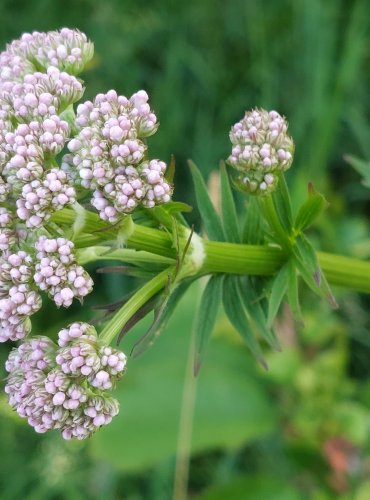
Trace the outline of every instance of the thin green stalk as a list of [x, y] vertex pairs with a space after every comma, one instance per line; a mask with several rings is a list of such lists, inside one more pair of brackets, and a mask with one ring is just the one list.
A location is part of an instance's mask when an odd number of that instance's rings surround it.
[[197, 382], [197, 378], [194, 374], [195, 340], [196, 330], [193, 326], [190, 340], [186, 367], [182, 398], [179, 431], [177, 447], [176, 462], [174, 484], [173, 500], [186, 500], [187, 496], [189, 469], [189, 465], [191, 453], [191, 443], [196, 395]]
[[293, 243], [289, 237], [286, 230], [281, 223], [281, 222], [275, 208], [274, 202], [271, 195], [267, 195], [260, 198], [261, 204], [267, 220], [271, 228], [275, 233], [277, 237], [279, 243], [285, 248], [290, 249]]
[[110, 247], [104, 246], [93, 246], [87, 248], [79, 249], [76, 254], [78, 263], [81, 265], [85, 265], [92, 262], [105, 261], [111, 260], [134, 264], [159, 264], [168, 266], [175, 265], [176, 263], [175, 259], [155, 254], [140, 250], [122, 248], [110, 250]]
[[140, 308], [143, 305], [158, 292], [164, 288], [168, 280], [168, 275], [173, 273], [174, 269], [173, 266], [163, 271], [148, 282], [133, 295], [105, 326], [100, 335], [101, 340], [105, 343], [109, 345], [115, 337], [115, 336], [119, 334], [121, 330], [127, 322]]

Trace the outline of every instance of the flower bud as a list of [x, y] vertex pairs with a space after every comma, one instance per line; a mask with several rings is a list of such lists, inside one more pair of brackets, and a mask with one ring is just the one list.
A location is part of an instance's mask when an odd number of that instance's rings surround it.
[[244, 191], [259, 195], [263, 195], [271, 192], [276, 188], [279, 174], [287, 170], [291, 165], [293, 160], [294, 146], [293, 140], [287, 133], [288, 125], [284, 117], [275, 111], [268, 111], [261, 109], [256, 109], [245, 114], [244, 118], [233, 126], [230, 133], [230, 137], [232, 144], [232, 152], [227, 161], [230, 166], [237, 170], [238, 174], [235, 182], [238, 188]]

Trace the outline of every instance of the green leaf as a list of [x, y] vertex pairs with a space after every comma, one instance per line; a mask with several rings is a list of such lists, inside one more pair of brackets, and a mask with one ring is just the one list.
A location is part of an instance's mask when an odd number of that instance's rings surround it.
[[304, 235], [300, 235], [296, 240], [296, 244], [293, 250], [294, 257], [296, 266], [302, 277], [308, 286], [318, 295], [328, 300], [330, 304], [333, 308], [337, 308], [338, 306], [327, 281], [322, 271], [321, 271], [315, 251], [311, 244]]
[[[183, 387], [191, 333], [190, 319], [193, 315], [198, 296], [196, 283], [185, 296], [169, 322], [167, 327], [154, 346], [144, 356], [129, 360], [127, 373], [114, 392], [121, 405], [120, 412], [108, 426], [104, 426], [89, 441], [89, 450], [94, 456], [128, 473], [153, 467], [176, 454]], [[211, 339], [207, 351], [207, 359], [197, 380], [197, 384], [191, 452], [200, 453], [215, 449], [236, 450], [257, 439], [266, 437], [277, 428], [276, 410], [263, 382], [257, 375], [255, 363], [248, 363], [249, 353], [230, 337], [229, 328], [226, 322], [221, 322], [219, 334]], [[129, 352], [135, 340], [143, 334], [144, 328], [149, 326], [148, 317], [123, 340], [122, 349]]]
[[132, 349], [131, 355], [134, 357], [138, 357], [149, 349], [167, 325], [167, 324], [175, 310], [175, 308], [193, 280], [192, 278], [181, 282], [171, 291], [165, 291], [162, 296], [162, 299], [155, 311], [154, 319], [146, 333], [136, 342]]
[[199, 307], [198, 313], [195, 325], [196, 338], [195, 341], [195, 349], [194, 372], [196, 376], [200, 369], [208, 342], [214, 327], [221, 304], [222, 292], [223, 275], [213, 275], [209, 280], [203, 292]]
[[148, 314], [157, 307], [157, 305], [160, 300], [160, 294], [156, 294], [156, 295], [152, 297], [136, 311], [136, 312], [127, 322], [121, 330], [117, 337], [116, 345], [119, 345], [123, 338], [133, 327], [135, 325], [140, 321]]
[[243, 298], [239, 287], [238, 276], [227, 275], [224, 280], [223, 293], [223, 303], [226, 315], [233, 326], [237, 330], [256, 359], [260, 362], [263, 367], [267, 369], [267, 365], [260, 346], [254, 335], [253, 329], [250, 318], [245, 309]]
[[248, 198], [248, 203], [246, 209], [246, 214], [243, 227], [242, 234], [242, 243], [249, 244], [262, 244], [264, 239], [264, 233], [263, 229], [264, 221], [263, 217], [261, 217], [261, 208], [258, 199], [252, 196]]
[[239, 279], [240, 287], [243, 296], [244, 304], [248, 314], [251, 327], [257, 333], [275, 350], [280, 351], [281, 349], [279, 342], [274, 332], [268, 324], [267, 321], [266, 315], [261, 303], [261, 298], [254, 289], [253, 284], [249, 278], [245, 278], [243, 279]]
[[199, 170], [195, 164], [191, 161], [188, 162], [190, 167], [194, 185], [197, 203], [198, 208], [207, 234], [211, 240], [221, 241], [225, 241], [224, 234], [219, 217], [208, 194], [207, 187]]
[[93, 246], [95, 247], [86, 248], [77, 250], [76, 255], [77, 260], [80, 265], [85, 265], [91, 262], [102, 261], [109, 261], [113, 260], [133, 264], [137, 266], [144, 265], [146, 268], [148, 264], [153, 265], [170, 265], [174, 263], [174, 259], [155, 254], [145, 251], [123, 248], [112, 250], [107, 246]]
[[273, 279], [273, 283], [271, 289], [271, 294], [269, 298], [269, 303], [267, 320], [267, 324], [271, 327], [276, 316], [288, 287], [289, 283], [289, 268], [287, 264], [281, 267], [281, 268], [277, 274]]
[[234, 200], [233, 195], [231, 188], [227, 171], [224, 163], [223, 162], [220, 169], [221, 191], [221, 205], [222, 221], [224, 233], [226, 237], [227, 241], [235, 243], [240, 243], [240, 233], [238, 219]]
[[165, 178], [167, 181], [168, 182], [172, 184], [174, 180], [174, 178], [176, 167], [176, 163], [174, 155], [171, 155], [171, 158], [165, 173]]
[[363, 178], [362, 182], [366, 187], [370, 188], [370, 162], [365, 161], [350, 155], [345, 155], [345, 159], [359, 174], [363, 176]]
[[189, 205], [183, 202], [176, 201], [172, 201], [168, 203], [166, 203], [163, 207], [168, 213], [173, 214], [182, 212], [189, 213], [193, 210], [192, 206]]
[[288, 272], [288, 282], [287, 295], [289, 304], [293, 315], [296, 321], [303, 325], [304, 323], [300, 305], [299, 301], [298, 282], [298, 277], [296, 267], [293, 259], [287, 262]]
[[286, 229], [289, 234], [293, 226], [293, 214], [290, 195], [285, 178], [283, 174], [280, 174], [277, 189], [272, 193], [272, 197], [275, 208], [282, 225]]
[[144, 278], [153, 277], [153, 267], [151, 270], [138, 267], [134, 266], [106, 266], [108, 267], [96, 268], [96, 272], [100, 274], [123, 274], [126, 276], [130, 276], [140, 278]]
[[308, 196], [307, 200], [303, 203], [298, 212], [295, 222], [294, 226], [296, 231], [303, 231], [311, 225], [314, 221], [322, 212], [326, 208], [328, 204], [326, 200], [323, 195], [314, 191], [313, 185], [309, 182], [308, 191]]

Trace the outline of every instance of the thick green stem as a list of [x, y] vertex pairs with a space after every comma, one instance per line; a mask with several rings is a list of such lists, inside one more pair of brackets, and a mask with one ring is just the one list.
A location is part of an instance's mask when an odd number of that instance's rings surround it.
[[[228, 243], [205, 241], [205, 247], [206, 259], [202, 269], [203, 274], [220, 273], [242, 274], [259, 275], [271, 275], [278, 271], [282, 264], [287, 259], [287, 254], [282, 250], [277, 247], [268, 246], [240, 245]], [[324, 273], [330, 284], [334, 285], [341, 286], [361, 292], [370, 293], [370, 262], [343, 256], [321, 252], [317, 252], [320, 265]]]
[[285, 259], [284, 251], [277, 247], [257, 245], [246, 245], [209, 241], [205, 241], [204, 246], [206, 258], [201, 271], [205, 274], [220, 273], [263, 275], [270, 275], [276, 272], [281, 266]]
[[[198, 274], [225, 273], [259, 275], [270, 275], [275, 273], [286, 259], [288, 253], [276, 246], [266, 245], [244, 245], [202, 240], [204, 245], [205, 260]], [[362, 292], [370, 293], [370, 262], [338, 255], [318, 252], [319, 262], [329, 282], [334, 285], [341, 286]], [[171, 235], [166, 231], [135, 225], [126, 243], [127, 247], [137, 250], [141, 250], [165, 257], [176, 258], [176, 250], [173, 246]], [[87, 245], [81, 246], [101, 245], [104, 239], [115, 241], [118, 229], [100, 220], [98, 216], [89, 212], [86, 221], [86, 226], [78, 237], [79, 241], [86, 240]], [[53, 217], [55, 222], [63, 224], [73, 225], [75, 215], [72, 210], [66, 209], [56, 213]], [[182, 249], [186, 242], [186, 238], [180, 238], [180, 246]], [[90, 231], [94, 234], [86, 234]]]
[[163, 289], [168, 281], [168, 275], [173, 272], [174, 268], [169, 268], [160, 273], [147, 283], [136, 293], [125, 304], [114, 316], [107, 324], [100, 334], [101, 340], [108, 345], [120, 332], [129, 319], [150, 299], [158, 292]]
[[366, 293], [370, 293], [370, 261], [364, 261], [350, 257], [321, 252], [317, 252], [320, 265], [326, 277], [330, 284], [344, 287]]

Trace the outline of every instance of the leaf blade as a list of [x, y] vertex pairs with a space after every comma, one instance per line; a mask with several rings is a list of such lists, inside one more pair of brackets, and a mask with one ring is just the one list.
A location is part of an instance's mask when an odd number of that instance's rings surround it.
[[194, 375], [198, 374], [204, 357], [206, 348], [217, 318], [217, 313], [221, 304], [222, 296], [223, 275], [213, 275], [209, 280], [203, 292], [199, 307], [198, 313], [195, 325], [196, 333], [195, 344]]
[[296, 240], [296, 244], [293, 249], [294, 260], [297, 269], [306, 283], [315, 293], [323, 298], [327, 299], [330, 304], [333, 308], [337, 308], [338, 306], [328, 283], [321, 269], [314, 249], [309, 241], [304, 235], [300, 235]]
[[224, 163], [222, 163], [220, 169], [221, 191], [221, 205], [222, 223], [225, 236], [229, 242], [240, 243], [240, 233], [238, 219], [234, 200], [231, 188], [227, 171]]
[[304, 203], [301, 206], [296, 217], [294, 225], [296, 231], [303, 231], [312, 225], [312, 224], [326, 208], [328, 204], [325, 198], [321, 193], [315, 192], [312, 184], [310, 183], [308, 187], [308, 197]]
[[245, 307], [248, 313], [249, 319], [252, 329], [257, 331], [261, 336], [274, 350], [281, 351], [281, 348], [278, 340], [274, 332], [268, 324], [265, 312], [261, 304], [261, 297], [256, 292], [250, 279], [246, 279], [244, 288], [239, 278], [239, 286], [242, 292]]
[[200, 212], [205, 229], [210, 239], [218, 241], [225, 241], [224, 233], [222, 227], [219, 217], [208, 194], [208, 191], [204, 180], [197, 166], [193, 162], [189, 160], [190, 171], [191, 171], [197, 202], [198, 208]]
[[227, 275], [224, 280], [223, 293], [223, 303], [226, 315], [233, 326], [239, 333], [254, 356], [266, 370], [268, 368], [261, 348], [258, 342], [255, 338], [248, 318], [246, 314], [242, 297], [238, 286], [237, 277], [229, 275]]
[[162, 298], [162, 302], [160, 303], [155, 315], [154, 319], [146, 333], [136, 342], [132, 349], [131, 354], [132, 357], [138, 357], [149, 349], [166, 326], [172, 315], [178, 303], [190, 285], [195, 280], [189, 279], [181, 282], [169, 293]]
[[287, 291], [289, 280], [289, 269], [286, 263], [279, 271], [274, 278], [273, 283], [271, 290], [271, 294], [269, 299], [269, 303], [267, 319], [267, 324], [271, 327], [272, 324], [278, 312], [280, 306], [285, 295]]

